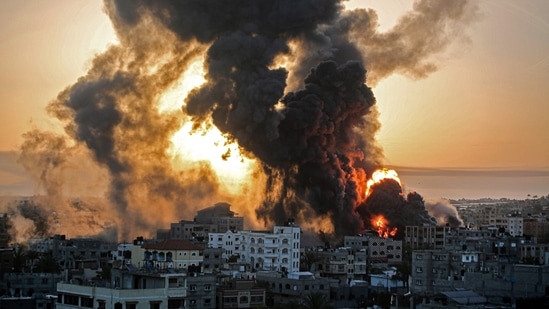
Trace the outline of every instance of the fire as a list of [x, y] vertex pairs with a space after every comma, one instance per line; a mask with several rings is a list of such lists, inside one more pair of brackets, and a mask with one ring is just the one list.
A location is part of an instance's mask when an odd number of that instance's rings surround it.
[[396, 227], [392, 228], [388, 226], [388, 220], [382, 215], [378, 215], [371, 220], [371, 225], [372, 223], [373, 228], [377, 230], [379, 236], [385, 238], [391, 237], [396, 235], [398, 229]]
[[[170, 139], [171, 144], [167, 152], [171, 155], [174, 168], [183, 170], [190, 164], [209, 164], [219, 180], [228, 192], [236, 194], [243, 190], [245, 186], [251, 182], [251, 178], [256, 166], [256, 161], [243, 155], [235, 142], [228, 142], [226, 137], [212, 124], [203, 124], [199, 129], [193, 128], [190, 121], [184, 119], [180, 127]], [[198, 57], [182, 75], [178, 81], [167, 91], [160, 96], [158, 109], [160, 113], [170, 113], [181, 110], [181, 105], [185, 104], [184, 100], [192, 89], [199, 86], [205, 82], [202, 57]]]
[[370, 195], [372, 186], [378, 183], [379, 183], [385, 179], [391, 179], [397, 181], [400, 186], [402, 184], [401, 183], [397, 173], [396, 170], [383, 168], [384, 169], [379, 169], [373, 172], [371, 178], [367, 181], [366, 186], [366, 192], [365, 196], [367, 197]]
[[239, 147], [236, 143], [228, 143], [226, 139], [218, 129], [212, 125], [207, 128], [202, 128], [197, 132], [192, 130], [192, 124], [188, 121], [179, 131], [175, 133], [171, 140], [172, 146], [169, 151], [176, 163], [176, 167], [182, 167], [187, 163], [199, 163], [204, 162], [210, 165], [212, 169], [216, 174], [221, 183], [230, 192], [234, 194], [238, 193], [244, 186], [250, 182], [254, 171], [256, 161], [248, 158], [241, 154]]

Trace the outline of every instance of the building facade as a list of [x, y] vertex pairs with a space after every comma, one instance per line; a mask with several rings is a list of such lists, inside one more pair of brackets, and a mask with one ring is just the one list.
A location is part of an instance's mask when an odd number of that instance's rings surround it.
[[62, 282], [57, 284], [58, 299], [57, 308], [93, 308], [106, 309], [110, 308], [117, 309], [168, 309], [199, 308], [212, 309], [216, 307], [216, 287], [215, 276], [211, 275], [181, 272], [168, 270], [152, 270], [144, 268], [139, 269], [129, 265], [125, 265], [121, 268], [113, 269], [111, 280], [107, 282], [103, 281], [97, 281], [92, 284], [78, 281], [68, 282]]
[[228, 261], [232, 256], [237, 262], [248, 263], [256, 270], [276, 270], [286, 272], [295, 272], [299, 271], [300, 259], [300, 228], [292, 224], [282, 226], [274, 226], [272, 232], [268, 231], [242, 231], [236, 232], [228, 231], [224, 233], [209, 233], [208, 247], [213, 248], [223, 248], [222, 258]]
[[198, 211], [196, 216], [193, 221], [183, 220], [177, 223], [172, 223], [170, 227], [169, 237], [172, 239], [184, 239], [199, 243], [207, 241], [209, 233], [224, 233], [228, 231], [232, 231], [234, 232], [243, 230], [244, 224], [244, 218], [230, 210], [230, 205], [226, 203], [218, 203], [210, 207]]

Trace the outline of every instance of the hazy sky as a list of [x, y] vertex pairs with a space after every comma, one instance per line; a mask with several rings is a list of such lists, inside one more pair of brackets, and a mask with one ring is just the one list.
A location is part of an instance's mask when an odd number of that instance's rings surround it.
[[[463, 30], [470, 40], [455, 41], [446, 52], [436, 57], [439, 70], [424, 79], [414, 80], [396, 74], [382, 81], [374, 88], [381, 116], [382, 127], [377, 137], [385, 152], [386, 163], [394, 166], [428, 168], [481, 168], [549, 170], [549, 0], [487, 0], [478, 2], [480, 7], [480, 19]], [[0, 5], [0, 91], [2, 101], [0, 151], [16, 150], [22, 140], [21, 135], [33, 127], [43, 128], [55, 126], [55, 121], [45, 113], [45, 107], [59, 92], [86, 72], [91, 58], [116, 41], [108, 19], [102, 11], [102, 2], [98, 0], [1, 0]], [[411, 1], [356, 1], [349, 2], [348, 7], [371, 7], [379, 13], [381, 30], [390, 28], [402, 13], [411, 8]], [[548, 186], [546, 176], [543, 185]]]

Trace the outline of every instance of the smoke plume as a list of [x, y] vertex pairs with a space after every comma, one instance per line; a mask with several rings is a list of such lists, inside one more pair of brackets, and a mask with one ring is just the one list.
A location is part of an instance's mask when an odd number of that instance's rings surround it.
[[[421, 78], [436, 70], [435, 56], [443, 51], [475, 14], [475, 7], [464, 0], [445, 2], [431, 0], [421, 1], [391, 29], [382, 33], [377, 30], [377, 16], [374, 10], [345, 10], [341, 0], [220, 1], [216, 0], [185, 1], [105, 0], [105, 8], [120, 41], [94, 59], [87, 74], [61, 92], [47, 110], [63, 123], [68, 141], [52, 147], [53, 157], [43, 150], [45, 135], [29, 133], [27, 146], [22, 149], [22, 158], [38, 152], [46, 157], [26, 166], [33, 170], [49, 195], [63, 196], [62, 184], [53, 177], [67, 162], [63, 158], [71, 153], [62, 149], [78, 149], [79, 155], [91, 158], [96, 169], [104, 171], [108, 180], [107, 198], [109, 215], [121, 229], [119, 239], [129, 239], [139, 232], [189, 216], [198, 208], [223, 200], [230, 202], [241, 215], [255, 215], [267, 224], [280, 223], [291, 217], [304, 224], [326, 223], [326, 229], [340, 235], [357, 232], [365, 223], [361, 215], [368, 213], [365, 192], [365, 183], [368, 175], [383, 164], [383, 152], [374, 137], [380, 127], [373, 91], [365, 84], [374, 85], [380, 80], [395, 73]], [[214, 125], [229, 141], [238, 143], [243, 153], [257, 161], [259, 167], [248, 187], [238, 197], [223, 191], [214, 170], [206, 164], [189, 165], [176, 170], [167, 151], [172, 136], [188, 121], [197, 129]], [[176, 86], [180, 78], [197, 61], [202, 61], [205, 83], [179, 99], [182, 111], [160, 111], [160, 102], [163, 94]], [[425, 209], [415, 205], [413, 195], [408, 197], [410, 217], [424, 216]], [[232, 154], [224, 149], [218, 154], [225, 157]]]

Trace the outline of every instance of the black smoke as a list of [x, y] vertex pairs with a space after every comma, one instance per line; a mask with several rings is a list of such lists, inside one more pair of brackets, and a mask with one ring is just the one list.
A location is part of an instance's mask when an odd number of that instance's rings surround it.
[[[237, 142], [243, 152], [259, 161], [266, 183], [263, 187], [261, 204], [243, 205], [267, 223], [281, 223], [288, 218], [313, 224], [320, 218], [328, 218], [336, 235], [355, 233], [363, 224], [366, 176], [383, 163], [383, 151], [374, 138], [380, 126], [374, 96], [366, 81], [371, 85], [396, 72], [416, 78], [435, 71], [437, 64], [431, 57], [443, 51], [474, 14], [474, 7], [464, 0], [447, 2], [428, 0], [420, 1], [392, 29], [382, 33], [377, 30], [377, 16], [374, 10], [344, 10], [344, 1], [332, 0], [221, 1], [217, 0], [105, 0], [105, 10], [113, 24], [120, 42], [95, 58], [88, 73], [63, 91], [49, 106], [49, 112], [64, 124], [66, 133], [77, 145], [83, 146], [99, 167], [106, 170], [109, 177], [108, 195], [118, 221], [140, 229], [172, 221], [196, 208], [196, 202], [220, 197], [217, 180], [206, 165], [181, 172], [172, 170], [166, 151], [170, 138], [185, 121], [191, 121], [195, 129], [212, 123], [231, 141]], [[157, 109], [160, 95], [172, 87], [193, 62], [202, 57], [206, 82], [184, 98], [183, 114], [160, 114]], [[119, 237], [127, 238], [130, 228], [126, 227]]]

